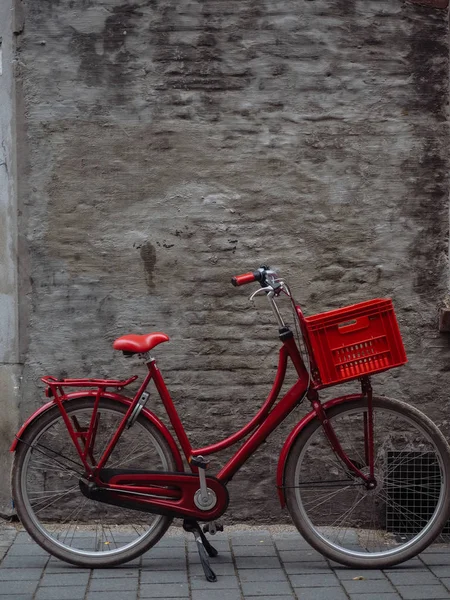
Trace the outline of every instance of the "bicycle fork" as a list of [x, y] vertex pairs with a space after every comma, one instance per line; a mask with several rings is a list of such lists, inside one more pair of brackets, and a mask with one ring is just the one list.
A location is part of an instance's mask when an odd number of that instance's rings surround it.
[[355, 475], [362, 479], [367, 489], [374, 489], [377, 485], [374, 474], [374, 448], [373, 425], [373, 411], [372, 388], [369, 377], [361, 377], [361, 386], [362, 392], [366, 395], [368, 404], [367, 410], [364, 414], [364, 450], [366, 463], [369, 469], [369, 474], [364, 474], [347, 455], [342, 447], [321, 403], [317, 397], [312, 400], [312, 407], [317, 417], [321, 423], [326, 436], [334, 452]]

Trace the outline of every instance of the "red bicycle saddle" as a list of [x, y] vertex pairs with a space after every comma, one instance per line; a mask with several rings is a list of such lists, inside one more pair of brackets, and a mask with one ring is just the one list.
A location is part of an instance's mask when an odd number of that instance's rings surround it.
[[130, 353], [146, 353], [159, 344], [163, 342], [169, 341], [169, 337], [165, 334], [160, 332], [148, 333], [150, 334], [141, 335], [131, 334], [123, 336], [115, 340], [113, 344], [114, 349]]

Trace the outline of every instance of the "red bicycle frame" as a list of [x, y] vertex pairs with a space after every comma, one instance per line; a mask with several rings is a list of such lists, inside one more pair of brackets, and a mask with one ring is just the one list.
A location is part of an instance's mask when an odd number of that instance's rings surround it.
[[[114, 387], [119, 390], [133, 382], [136, 377], [125, 380], [57, 380], [51, 377], [42, 378], [47, 385], [47, 395], [54, 398], [22, 426], [11, 449], [13, 450], [30, 422], [40, 413], [57, 403], [70, 436], [84, 466], [87, 480], [98, 487], [96, 492], [89, 492], [86, 484], [84, 493], [97, 500], [163, 514], [206, 521], [218, 518], [225, 510], [228, 504], [227, 483], [270, 434], [306, 396], [311, 403], [313, 409], [297, 426], [288, 438], [281, 452], [277, 476], [277, 482], [281, 504], [284, 505], [283, 483], [285, 462], [291, 446], [307, 422], [316, 417], [321, 421], [325, 433], [333, 449], [348, 468], [369, 485], [373, 477], [373, 431], [370, 380], [363, 377], [363, 394], [339, 397], [322, 406], [318, 397], [318, 390], [322, 386], [312, 379], [306, 368], [292, 333], [279, 331], [282, 344], [279, 354], [278, 368], [271, 391], [257, 414], [240, 430], [220, 442], [200, 448], [192, 447], [161, 373], [154, 359], [147, 361], [148, 372], [133, 399], [105, 390]], [[154, 423], [168, 442], [176, 463], [177, 472], [132, 472], [108, 470], [107, 462], [143, 394], [152, 380], [161, 398], [182, 451], [192, 473], [185, 473], [182, 459], [177, 445], [168, 430], [154, 414], [144, 408], [142, 414]], [[369, 397], [369, 408], [365, 422], [366, 459], [369, 466], [369, 476], [362, 473], [345, 454], [326, 416], [327, 408], [360, 397], [364, 394]], [[199, 468], [191, 463], [192, 458], [208, 456], [227, 448], [243, 439], [250, 436], [214, 477], [206, 477], [206, 483], [216, 496], [217, 503], [208, 510], [199, 509], [193, 499], [199, 487]], [[94, 457], [95, 440], [98, 426], [98, 408], [102, 396], [127, 404], [126, 413], [99, 460]], [[94, 400], [89, 426], [82, 429], [75, 418], [70, 418], [64, 406], [65, 400], [90, 395]], [[285, 377], [288, 359], [292, 361], [298, 376], [297, 381], [275, 405]], [[77, 387], [92, 388], [87, 392], [64, 393], [64, 387]], [[297, 308], [299, 320], [302, 326], [302, 312]]]

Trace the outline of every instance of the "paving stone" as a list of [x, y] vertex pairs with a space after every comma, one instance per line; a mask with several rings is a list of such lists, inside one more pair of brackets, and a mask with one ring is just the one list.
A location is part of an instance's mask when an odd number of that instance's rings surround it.
[[141, 576], [141, 584], [147, 584], [154, 583], [152, 584], [173, 583], [188, 583], [188, 578], [187, 571], [142, 571]]
[[65, 573], [51, 574], [45, 573], [45, 574], [40, 583], [40, 587], [51, 586], [59, 586], [63, 587], [66, 586], [79, 585], [77, 586], [86, 585], [86, 587], [89, 580], [90, 573]]
[[317, 562], [309, 562], [287, 563], [284, 564], [284, 568], [288, 574], [302, 574], [325, 573], [330, 573], [330, 568], [324, 559], [323, 561]]
[[157, 571], [170, 570], [174, 570], [178, 571], [186, 569], [186, 563], [185, 559], [151, 559], [147, 557], [142, 558], [142, 569], [145, 570]]
[[396, 593], [374, 593], [372, 594], [350, 594], [350, 599], [353, 600], [402, 600], [401, 596]]
[[341, 582], [344, 587], [349, 594], [356, 594], [379, 593], [396, 592], [392, 585], [387, 579], [383, 580], [379, 579], [369, 579], [367, 580], [342, 580]]
[[235, 557], [242, 556], [277, 556], [277, 552], [275, 546], [265, 545], [263, 546], [237, 546], [233, 548], [233, 553]]
[[25, 581], [18, 579], [14, 581], [3, 581], [0, 587], [2, 596], [12, 596], [15, 594], [33, 594], [39, 584], [37, 580], [30, 581], [30, 580]]
[[[212, 564], [213, 571], [218, 575], [235, 575], [235, 565], [231, 562], [229, 563], [216, 563]], [[190, 575], [192, 576], [200, 576], [200, 575], [204, 577], [204, 573], [203, 568], [201, 564], [192, 564], [189, 568]]]
[[251, 582], [255, 581], [268, 582], [274, 582], [287, 581], [286, 575], [282, 569], [245, 569], [238, 572], [241, 582]]
[[[242, 596], [239, 590], [220, 590], [220, 594], [219, 596], [220, 600], [242, 600]], [[212, 600], [212, 595], [210, 590], [192, 590], [192, 600]]]
[[77, 567], [74, 565], [70, 565], [60, 562], [53, 562], [51, 565], [49, 562], [45, 569], [45, 573], [52, 574], [88, 573], [90, 573], [90, 569], [84, 569]]
[[98, 591], [116, 591], [120, 590], [125, 591], [133, 591], [137, 590], [138, 586], [138, 572], [136, 572], [136, 578], [127, 577], [122, 579], [111, 578], [103, 579], [92, 579], [89, 586], [89, 592]]
[[289, 578], [294, 588], [298, 588], [305, 587], [309, 588], [316, 587], [340, 587], [340, 583], [338, 579], [333, 573], [324, 574], [311, 574], [293, 575], [289, 575]]
[[266, 595], [262, 596], [261, 595], [255, 596], [247, 596], [249, 595], [244, 596], [245, 599], [252, 600], [258, 599], [259, 600], [296, 600], [295, 596], [293, 594], [289, 595], [285, 595], [267, 596]]
[[[128, 591], [124, 599], [124, 594], [122, 591], [116, 592], [109, 591], [107, 592], [94, 592], [90, 593], [86, 596], [86, 600], [137, 600], [137, 593], [135, 593]], [[76, 599], [80, 600], [80, 598]]]
[[431, 585], [435, 585], [439, 584], [439, 579], [432, 573], [428, 570], [419, 570], [415, 571], [406, 573], [401, 571], [397, 572], [391, 572], [387, 573], [387, 576], [391, 582], [395, 585]]
[[328, 588], [312, 587], [314, 588], [294, 588], [294, 591], [300, 600], [348, 600], [347, 594], [340, 588], [335, 587], [326, 589]]
[[[107, 568], [99, 569], [94, 569], [92, 572], [92, 579], [104, 579], [113, 578], [111, 579], [129, 577], [134, 578], [138, 576], [139, 570], [136, 568], [126, 568], [117, 566], [112, 568], [106, 569]], [[88, 573], [90, 571], [85, 571]]]
[[18, 543], [14, 542], [11, 546], [8, 552], [8, 556], [39, 556], [44, 555], [49, 557], [49, 553], [42, 548], [34, 542], [26, 543]]
[[[224, 552], [214, 557], [211, 558], [211, 561], [215, 563], [230, 563], [234, 561], [232, 557], [231, 552]], [[188, 553], [188, 560], [190, 564], [200, 563], [200, 558], [198, 552]]]
[[346, 569], [343, 568], [339, 569], [335, 569], [334, 572], [340, 580], [352, 580], [356, 577], [362, 577], [365, 579], [386, 579], [386, 575], [380, 570], [376, 570], [362, 569], [361, 570], [355, 569]]
[[[140, 586], [140, 598], [162, 598], [166, 599], [171, 598], [189, 598], [189, 588], [187, 583], [174, 583], [172, 584], [144, 584]], [[207, 590], [207, 592], [211, 597], [211, 592]], [[225, 600], [222, 597], [221, 600]]]
[[[38, 581], [42, 575], [44, 569], [40, 568], [14, 569], [0, 568], [0, 581], [16, 580], [19, 579], [24, 581], [29, 580], [34, 580]], [[0, 586], [1, 589], [1, 583]]]
[[311, 546], [305, 541], [301, 538], [297, 539], [274, 539], [275, 544], [277, 548], [281, 551], [290, 551], [307, 550], [311, 550]]
[[421, 560], [427, 565], [450, 565], [450, 552], [446, 553], [424, 553], [420, 555]]
[[204, 573], [203, 576], [191, 577], [190, 579], [191, 589], [209, 589], [213, 590], [230, 589], [239, 589], [239, 585], [238, 580], [236, 576], [218, 576], [216, 583], [207, 581]]
[[35, 600], [78, 600], [83, 599], [86, 591], [86, 586], [72, 586], [64, 587], [58, 586], [60, 587], [47, 587], [39, 588], [35, 596]]
[[285, 582], [281, 581], [273, 582], [264, 581], [262, 582], [242, 582], [242, 590], [244, 595], [249, 596], [253, 595], [255, 596], [259, 596], [263, 594], [268, 595], [278, 595], [276, 594], [287, 595], [292, 594], [292, 588], [286, 580]]
[[310, 549], [305, 550], [296, 550], [280, 551], [280, 557], [282, 561], [286, 563], [291, 562], [297, 562], [301, 561], [312, 562], [319, 561], [323, 559], [322, 555], [314, 550]]
[[145, 553], [145, 558], [156, 559], [161, 559], [165, 558], [185, 560], [186, 552], [184, 545], [181, 547], [155, 547]]
[[274, 556], [252, 557], [246, 556], [241, 557], [236, 557], [236, 565], [238, 569], [244, 569], [248, 568], [253, 569], [257, 568], [262, 569], [267, 569], [280, 568], [280, 562], [278, 558]]
[[265, 545], [263, 544], [273, 545], [272, 537], [268, 531], [266, 530], [259, 532], [252, 532], [244, 533], [230, 534], [230, 540], [233, 546], [242, 545]]
[[397, 588], [398, 592], [404, 600], [430, 600], [441, 599], [450, 600], [450, 592], [442, 585], [427, 585], [405, 586], [398, 585]]
[[10, 596], [11, 595], [3, 595], [0, 589], [0, 598], [9, 598], [9, 600], [33, 600], [34, 596], [34, 594], [22, 594]]
[[27, 556], [19, 556], [17, 555], [11, 556], [8, 554], [5, 558], [2, 563], [1, 568], [43, 568], [47, 565], [48, 561], [48, 556], [39, 556], [35, 555]]
[[439, 578], [450, 578], [450, 566], [442, 565], [444, 566], [430, 566], [429, 568], [431, 572]]

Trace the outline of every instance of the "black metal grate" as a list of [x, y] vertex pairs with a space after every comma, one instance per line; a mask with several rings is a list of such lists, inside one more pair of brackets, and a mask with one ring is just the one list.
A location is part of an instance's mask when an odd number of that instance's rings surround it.
[[435, 453], [431, 452], [409, 451], [387, 451], [387, 468], [385, 478], [385, 487], [388, 500], [386, 504], [386, 530], [401, 535], [416, 535], [429, 520], [435, 509], [439, 497], [440, 487], [440, 468]]

